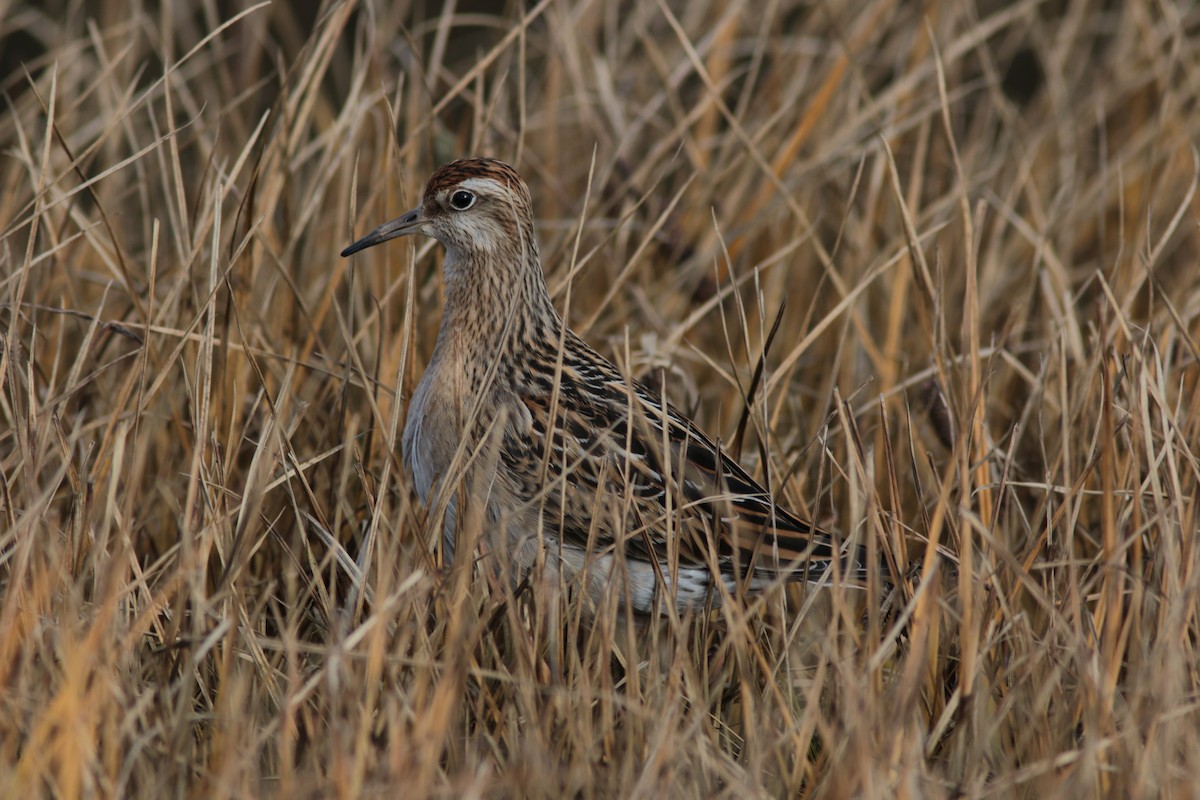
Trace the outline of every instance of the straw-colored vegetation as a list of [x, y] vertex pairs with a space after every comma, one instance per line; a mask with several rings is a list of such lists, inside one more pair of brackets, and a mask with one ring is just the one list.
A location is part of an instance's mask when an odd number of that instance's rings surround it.
[[[0, 797], [756, 797], [1188, 796], [1200, 775], [1200, 508], [1200, 200], [1197, 196], [1200, 10], [1171, 2], [630, 2], [432, 3], [96, 3], [0, 3], [0, 147]], [[357, 235], [412, 206], [436, 164], [472, 152], [515, 163], [532, 185], [550, 287], [577, 330], [632, 373], [658, 382], [792, 507], [870, 546], [898, 588], [882, 612], [886, 584], [812, 592], [793, 585], [701, 618], [638, 627], [618, 613], [589, 626], [560, 594], [487, 585], [485, 570], [439, 563], [436, 528], [400, 466], [398, 428], [439, 324], [440, 250], [428, 240], [394, 243], [345, 261], [336, 253]]]

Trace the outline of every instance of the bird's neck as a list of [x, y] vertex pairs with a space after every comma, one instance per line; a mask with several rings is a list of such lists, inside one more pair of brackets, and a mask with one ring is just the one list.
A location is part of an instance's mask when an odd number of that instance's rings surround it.
[[519, 251], [473, 252], [448, 246], [443, 269], [445, 278], [443, 317], [438, 339], [438, 350], [451, 345], [461, 355], [489, 361], [499, 356], [518, 359], [529, 349], [528, 344], [546, 340], [557, 341], [562, 331], [562, 320], [550, 300], [536, 246], [530, 243]]

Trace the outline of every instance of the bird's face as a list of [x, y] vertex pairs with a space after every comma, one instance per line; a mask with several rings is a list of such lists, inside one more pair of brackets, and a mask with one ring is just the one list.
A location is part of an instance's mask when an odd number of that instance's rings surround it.
[[532, 211], [527, 188], [511, 167], [492, 159], [473, 158], [452, 162], [436, 170], [426, 186], [421, 203], [417, 208], [380, 226], [345, 249], [341, 255], [346, 256], [391, 239], [419, 232], [437, 239], [445, 246], [452, 257], [467, 254], [495, 255], [502, 248], [514, 246], [532, 235]]

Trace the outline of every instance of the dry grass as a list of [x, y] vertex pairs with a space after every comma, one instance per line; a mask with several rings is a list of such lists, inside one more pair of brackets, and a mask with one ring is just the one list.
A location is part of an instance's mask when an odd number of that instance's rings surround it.
[[[1197, 137], [1200, 10], [1187, 4], [1053, 3], [755, 3], [546, 0], [495, 13], [480, 2], [445, 11], [400, 3], [261, 4], [238, 12], [211, 4], [1, 3], [0, 331], [0, 796], [439, 796], [1151, 797], [1192, 795], [1200, 762], [1200, 521], [1200, 252]], [[433, 529], [399, 464], [397, 427], [437, 332], [440, 252], [428, 241], [378, 248], [347, 262], [336, 253], [356, 235], [412, 206], [431, 167], [468, 152], [515, 162], [532, 184], [551, 288], [579, 331], [638, 375], [666, 368], [673, 398], [731, 443], [771, 325], [782, 308], [741, 456], [793, 505], [913, 566], [893, 616], [844, 592], [773, 591], [762, 604], [631, 632], [619, 614], [589, 628], [550, 594], [511, 598], [468, 567], [439, 568]]]

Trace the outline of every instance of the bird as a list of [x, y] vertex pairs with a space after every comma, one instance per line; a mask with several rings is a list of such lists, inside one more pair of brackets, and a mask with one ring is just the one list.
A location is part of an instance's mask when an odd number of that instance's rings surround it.
[[[403, 462], [423, 503], [432, 503], [449, 479], [462, 481], [448, 489], [442, 533], [444, 557], [454, 560], [464, 504], [481, 503], [483, 540], [517, 578], [540, 568], [597, 604], [613, 591], [618, 606], [644, 614], [684, 613], [714, 607], [788, 581], [862, 583], [867, 563], [862, 546], [852, 546], [786, 509], [694, 423], [651, 388], [628, 377], [569, 328], [551, 301], [540, 259], [530, 189], [514, 168], [493, 158], [469, 157], [446, 163], [431, 174], [417, 208], [379, 226], [341, 251], [343, 258], [401, 236], [423, 233], [443, 245], [443, 314], [431, 359], [409, 402], [401, 445]], [[467, 463], [472, 477], [455, 479], [451, 472]]]

